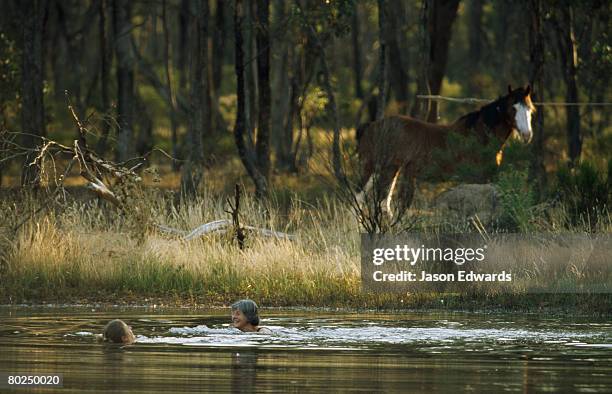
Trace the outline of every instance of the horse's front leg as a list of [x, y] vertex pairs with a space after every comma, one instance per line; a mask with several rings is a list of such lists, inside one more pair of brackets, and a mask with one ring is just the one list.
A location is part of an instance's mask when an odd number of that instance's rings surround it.
[[372, 214], [376, 215], [376, 212], [383, 212], [388, 211], [386, 208], [386, 202], [390, 199], [393, 192], [390, 188], [395, 177], [400, 167], [388, 164], [382, 167], [378, 167], [376, 171], [368, 172], [364, 173], [363, 181], [364, 185], [359, 193], [355, 197], [360, 209], [369, 211]]
[[397, 202], [395, 205], [395, 215], [398, 220], [411, 205], [416, 191], [416, 170], [410, 165], [408, 165], [403, 168], [402, 174], [398, 180], [398, 191]]
[[383, 212], [386, 212], [389, 217], [393, 218], [394, 211], [392, 207], [392, 203], [394, 191], [398, 182], [398, 180], [401, 176], [401, 170], [397, 170], [390, 184], [388, 194], [386, 198], [384, 203], [381, 208]]
[[360, 208], [363, 208], [364, 204], [366, 203], [367, 195], [372, 190], [374, 182], [374, 166], [369, 163], [363, 166], [363, 172], [361, 178], [361, 182], [359, 186], [359, 192], [355, 196], [355, 200]]

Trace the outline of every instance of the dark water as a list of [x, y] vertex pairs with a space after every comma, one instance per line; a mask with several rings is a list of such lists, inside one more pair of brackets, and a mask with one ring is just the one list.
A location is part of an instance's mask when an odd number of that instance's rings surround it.
[[[74, 393], [120, 391], [149, 393], [241, 391], [250, 392], [344, 392], [348, 391], [445, 392], [612, 392], [612, 321], [589, 318], [546, 318], [535, 315], [410, 313], [388, 313], [384, 314], [264, 310], [262, 324], [273, 329], [274, 335], [245, 334], [228, 327], [229, 311], [219, 309], [206, 311], [129, 308], [0, 307], [0, 373], [39, 374], [62, 373], [63, 388], [37, 390], [44, 392]], [[129, 346], [106, 345], [97, 341], [95, 336], [112, 318], [122, 318], [132, 326], [137, 337], [137, 343]], [[15, 392], [25, 392], [33, 389], [18, 388]]]

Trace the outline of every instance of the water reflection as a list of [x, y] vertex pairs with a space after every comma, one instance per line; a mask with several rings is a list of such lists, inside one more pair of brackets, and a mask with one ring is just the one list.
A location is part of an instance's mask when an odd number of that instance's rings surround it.
[[258, 357], [257, 353], [250, 351], [244, 351], [242, 352], [233, 352], [231, 355], [231, 384], [232, 392], [254, 392], [257, 380], [257, 363]]
[[[226, 310], [207, 311], [126, 309], [93, 310], [81, 308], [0, 308], [0, 372], [64, 373], [64, 392], [105, 391], [177, 392], [200, 391], [336, 391], [340, 390], [433, 392], [480, 391], [559, 391], [610, 392], [612, 387], [612, 324], [608, 320], [587, 318], [561, 318], [547, 319], [531, 315], [425, 314], [350, 314], [299, 311], [267, 312], [263, 324], [275, 331], [273, 335], [243, 333], [228, 326]], [[137, 344], [125, 346], [99, 343], [95, 337], [112, 318], [120, 318], [132, 325], [137, 336]]]

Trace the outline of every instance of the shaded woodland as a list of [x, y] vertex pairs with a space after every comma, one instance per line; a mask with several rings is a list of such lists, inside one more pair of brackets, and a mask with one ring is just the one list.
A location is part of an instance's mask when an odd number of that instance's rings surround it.
[[[353, 152], [354, 129], [363, 122], [392, 114], [405, 114], [432, 122], [449, 122], [477, 107], [473, 105], [421, 99], [416, 95], [437, 95], [494, 99], [506, 90], [508, 84], [532, 86], [534, 102], [575, 103], [606, 103], [612, 101], [609, 83], [612, 67], [610, 3], [605, 1], [541, 1], [430, 0], [414, 1], [386, 0], [351, 1], [283, 0], [153, 0], [149, 1], [103, 0], [82, 1], [59, 0], [5, 1], [0, 19], [0, 187], [46, 183], [32, 157], [45, 138], [67, 144], [80, 139], [98, 155], [126, 165], [157, 166], [163, 174], [177, 174], [169, 185], [187, 197], [196, 195], [207, 179], [222, 177], [229, 188], [246, 173], [258, 196], [267, 197], [272, 187], [291, 177], [296, 185], [313, 170], [313, 162], [327, 161], [336, 179], [343, 176], [343, 157]], [[527, 154], [529, 179], [541, 195], [556, 170], [587, 160], [604, 169], [612, 148], [609, 105], [546, 105], [539, 106], [533, 122], [535, 136]]]

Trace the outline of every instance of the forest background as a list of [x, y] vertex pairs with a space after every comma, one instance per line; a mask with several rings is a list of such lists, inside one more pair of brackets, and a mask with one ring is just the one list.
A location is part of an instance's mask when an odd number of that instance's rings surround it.
[[[334, 282], [338, 269], [355, 273], [356, 242], [342, 238], [360, 230], [338, 192], [333, 173], [337, 164], [354, 156], [354, 130], [360, 123], [392, 114], [406, 114], [433, 122], [448, 123], [483, 104], [431, 101], [416, 96], [425, 95], [494, 99], [508, 90], [506, 86], [532, 85], [532, 100], [553, 104], [539, 106], [533, 121], [535, 140], [479, 182], [496, 182], [505, 191], [507, 218], [498, 226], [513, 231], [565, 228], [593, 231], [610, 231], [611, 139], [609, 81], [612, 69], [610, 5], [607, 1], [482, 0], [274, 1], [170, 0], [132, 1], [4, 0], [0, 20], [0, 189], [7, 218], [2, 267], [16, 282], [10, 293], [32, 298], [80, 294], [95, 281], [102, 294], [150, 291], [154, 278], [148, 277], [141, 284], [120, 282], [121, 261], [114, 270], [103, 275], [83, 262], [88, 253], [141, 261], [151, 270], [169, 269], [174, 282], [161, 286], [163, 294], [208, 294], [223, 300], [249, 286], [260, 298], [291, 303], [358, 299], [358, 279]], [[171, 254], [161, 251], [151, 221], [189, 229], [224, 214], [224, 201], [238, 182], [248, 190], [243, 220], [268, 228], [313, 234], [308, 242], [281, 246], [284, 271], [297, 259], [326, 261], [335, 252], [337, 267], [311, 262], [281, 285], [270, 282], [267, 288], [239, 271], [226, 271], [227, 287], [211, 288], [191, 260], [205, 251], [190, 246], [183, 262], [144, 263], [152, 258], [165, 261]], [[79, 141], [98, 156], [135, 170], [156, 193], [157, 198], [138, 194], [139, 203], [129, 202], [126, 190], [123, 202], [131, 211], [114, 211], [80, 187], [88, 183], [76, 168], [67, 168], [71, 156], [54, 155], [57, 161], [35, 162], [41, 147], [50, 140], [68, 147]], [[137, 233], [135, 244], [115, 245], [121, 252], [106, 250], [116, 240], [110, 233]], [[557, 223], [546, 210], [560, 202], [565, 215]], [[305, 276], [319, 283], [306, 290], [302, 285], [286, 293]], [[153, 201], [158, 201], [159, 211], [134, 215], [140, 203], [153, 210]], [[231, 249], [219, 261], [246, 260]], [[50, 257], [48, 248], [64, 245], [60, 256]], [[32, 190], [44, 190], [54, 198], [48, 201]], [[178, 284], [181, 270], [194, 275]], [[49, 259], [69, 266], [50, 269]], [[267, 240], [250, 252], [265, 250]], [[65, 193], [58, 199], [58, 179]], [[66, 267], [84, 269], [80, 276]], [[72, 279], [75, 290], [63, 290]], [[588, 103], [592, 105], [562, 105], [558, 103]], [[83, 233], [96, 234], [85, 241]]]

